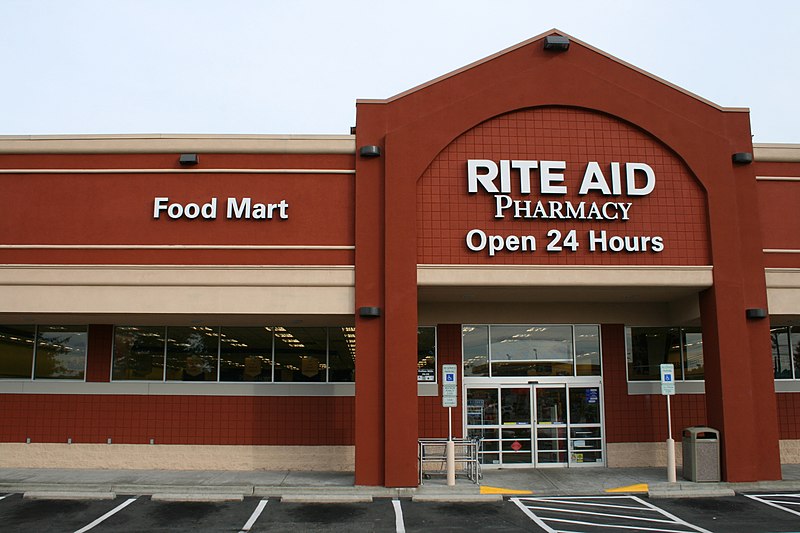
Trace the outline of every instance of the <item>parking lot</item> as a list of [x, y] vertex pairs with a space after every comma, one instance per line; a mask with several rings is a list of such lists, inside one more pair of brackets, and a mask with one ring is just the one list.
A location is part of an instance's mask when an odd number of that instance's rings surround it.
[[9, 494], [0, 498], [0, 521], [2, 532], [141, 532], [148, 531], [239, 532], [279, 531], [330, 532], [494, 531], [501, 532], [542, 531], [550, 533], [560, 531], [583, 532], [618, 531], [701, 532], [800, 532], [800, 520], [797, 513], [800, 494], [757, 494], [718, 498], [654, 499], [630, 495], [571, 497], [524, 497], [482, 502], [422, 502], [409, 499], [376, 499], [371, 503], [290, 503], [275, 499], [253, 497], [231, 502], [177, 502], [157, 501], [149, 496], [122, 496], [106, 501], [77, 500], [25, 499], [22, 494]]

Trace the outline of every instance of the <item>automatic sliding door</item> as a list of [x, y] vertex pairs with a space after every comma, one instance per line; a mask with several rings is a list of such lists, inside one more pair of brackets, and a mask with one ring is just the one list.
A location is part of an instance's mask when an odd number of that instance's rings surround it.
[[548, 386], [534, 385], [535, 397], [535, 406], [536, 462], [537, 466], [565, 466], [568, 460], [567, 421], [567, 390], [565, 385]]
[[569, 445], [570, 453], [569, 462], [571, 466], [590, 465], [594, 466], [604, 463], [602, 430], [600, 388], [596, 386], [569, 386]]

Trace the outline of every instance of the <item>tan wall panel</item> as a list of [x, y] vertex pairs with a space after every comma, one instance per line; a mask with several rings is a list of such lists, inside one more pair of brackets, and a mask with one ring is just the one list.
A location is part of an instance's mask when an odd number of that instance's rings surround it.
[[103, 444], [1, 443], [0, 448], [0, 468], [76, 468], [99, 469], [160, 469], [183, 470], [285, 470], [308, 471], [352, 471], [354, 467], [354, 446], [222, 446], [200, 445], [153, 445]]

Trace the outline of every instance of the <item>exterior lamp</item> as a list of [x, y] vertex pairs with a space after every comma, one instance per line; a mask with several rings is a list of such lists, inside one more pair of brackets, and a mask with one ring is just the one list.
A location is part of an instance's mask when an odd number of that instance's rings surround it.
[[544, 49], [557, 52], [563, 52], [569, 49], [570, 42], [568, 38], [563, 36], [555, 35], [546, 36], [544, 40]]
[[180, 154], [179, 161], [180, 166], [193, 166], [199, 164], [199, 158], [198, 154]]
[[363, 318], [376, 318], [381, 316], [381, 311], [379, 307], [359, 307], [359, 316]]

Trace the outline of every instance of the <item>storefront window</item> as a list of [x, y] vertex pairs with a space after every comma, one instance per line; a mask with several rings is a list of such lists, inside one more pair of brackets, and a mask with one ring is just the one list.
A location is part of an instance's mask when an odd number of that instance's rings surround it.
[[575, 342], [576, 366], [576, 375], [581, 376], [597, 376], [601, 375], [601, 361], [600, 328], [596, 325], [578, 325], [574, 326]]
[[601, 361], [600, 328], [596, 325], [463, 325], [462, 330], [464, 377], [545, 376], [601, 376]]
[[167, 380], [174, 381], [216, 381], [219, 346], [219, 329], [203, 326], [192, 326], [190, 327], [169, 327], [167, 331], [167, 347], [166, 358]]
[[436, 382], [436, 327], [419, 327], [417, 331], [418, 347], [418, 373], [417, 378], [418, 382]]
[[493, 376], [545, 375], [550, 376], [573, 376], [573, 352], [572, 326], [524, 325], [526, 326], [490, 326], [490, 357], [492, 366], [491, 371]]
[[220, 381], [231, 382], [272, 382], [272, 333], [271, 328], [259, 327], [221, 327], [220, 332]]
[[88, 334], [86, 326], [39, 326], [37, 330], [34, 379], [71, 379], [80, 380], [84, 379], [85, 371]]
[[23, 325], [19, 326], [9, 325], [1, 325], [0, 330], [0, 379], [31, 379], [34, 349], [35, 327]]
[[489, 376], [489, 327], [485, 325], [464, 325], [462, 329], [463, 363], [463, 371], [465, 377]]
[[772, 326], [770, 330], [770, 334], [772, 350], [774, 374], [774, 379], [800, 379], [800, 327], [796, 326]]
[[[113, 366], [112, 375], [114, 380], [129, 380], [267, 383], [274, 382], [355, 382], [355, 327], [286, 328], [279, 326], [242, 327], [182, 326], [117, 326], [114, 333]], [[0, 336], [0, 356], [3, 349]]]
[[117, 326], [115, 330], [114, 342], [113, 379], [118, 380], [153, 380], [162, 381], [164, 377], [165, 335], [165, 326]]
[[355, 382], [355, 327], [341, 327], [339, 328], [328, 328], [329, 336], [329, 381], [334, 382]]
[[658, 327], [626, 327], [626, 352], [629, 381], [660, 381], [660, 364], [674, 364], [676, 380], [704, 380], [704, 366], [702, 334], [700, 328]]
[[275, 342], [275, 382], [327, 382], [327, 339], [326, 328], [294, 328], [274, 327]]

